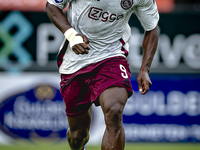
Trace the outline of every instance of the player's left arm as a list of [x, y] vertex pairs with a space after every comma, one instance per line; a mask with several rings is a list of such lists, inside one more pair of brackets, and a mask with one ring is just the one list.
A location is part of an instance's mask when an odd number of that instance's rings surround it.
[[134, 10], [134, 11], [136, 15], [140, 21], [145, 31], [142, 47], [143, 47], [143, 57], [141, 67], [137, 77], [138, 87], [142, 95], [147, 93], [148, 92], [150, 87], [152, 84], [150, 79], [149, 76], [150, 67], [153, 60], [154, 55], [156, 51], [158, 42], [158, 25], [159, 15], [157, 7], [155, 0], [137, 0], [138, 3]]
[[143, 48], [143, 55], [142, 64], [139, 72], [137, 76], [138, 88], [142, 95], [147, 93], [148, 92], [150, 87], [152, 84], [152, 83], [149, 77], [149, 73], [151, 64], [157, 48], [158, 40], [158, 26], [156, 26], [153, 30], [147, 31], [145, 32], [142, 46]]

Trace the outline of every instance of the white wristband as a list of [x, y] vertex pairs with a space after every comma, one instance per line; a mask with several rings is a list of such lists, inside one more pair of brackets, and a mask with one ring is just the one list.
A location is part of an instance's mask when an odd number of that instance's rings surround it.
[[75, 29], [71, 28], [67, 30], [64, 34], [64, 35], [69, 42], [71, 48], [75, 45], [80, 43], [84, 43], [83, 38], [80, 36], [76, 36], [76, 34], [78, 34]]

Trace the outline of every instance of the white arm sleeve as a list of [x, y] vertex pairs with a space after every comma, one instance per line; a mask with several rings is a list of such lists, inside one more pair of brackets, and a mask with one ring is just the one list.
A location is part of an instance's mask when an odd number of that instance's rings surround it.
[[159, 15], [157, 7], [155, 0], [139, 0], [139, 2], [137, 6], [135, 7], [134, 11], [136, 15], [139, 20], [145, 31], [149, 31], [155, 28], [157, 24], [159, 19]]
[[70, 0], [47, 0], [50, 4], [54, 5], [59, 8], [62, 9], [66, 8], [68, 3]]

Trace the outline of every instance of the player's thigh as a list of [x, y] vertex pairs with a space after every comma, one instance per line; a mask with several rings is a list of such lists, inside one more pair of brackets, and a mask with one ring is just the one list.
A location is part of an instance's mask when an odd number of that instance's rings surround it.
[[122, 113], [125, 105], [127, 101], [128, 97], [128, 93], [126, 89], [122, 87], [113, 86], [108, 88], [99, 96], [99, 102], [101, 106], [104, 113], [105, 114], [109, 112], [109, 111], [113, 111], [115, 113]]
[[74, 117], [67, 117], [68, 119], [68, 121], [71, 133], [72, 132], [89, 132], [91, 120], [91, 107], [87, 112], [78, 116]]

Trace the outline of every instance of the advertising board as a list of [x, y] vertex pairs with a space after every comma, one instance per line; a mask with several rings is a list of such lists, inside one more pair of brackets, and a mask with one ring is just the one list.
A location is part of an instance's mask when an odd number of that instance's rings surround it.
[[[158, 74], [160, 75], [151, 75], [152, 82], [153, 84], [150, 91], [145, 95], [141, 96], [139, 92], [135, 91], [133, 95], [128, 101], [124, 110], [124, 122], [126, 134], [126, 141], [146, 141], [157, 142], [155, 141], [164, 142], [191, 142], [200, 141], [200, 90], [198, 86], [200, 82], [200, 75], [177, 74], [169, 75], [164, 74], [164, 75]], [[133, 79], [132, 81], [133, 89], [137, 89], [137, 82]]]
[[[50, 21], [45, 13], [37, 12], [0, 12], [0, 19], [1, 22], [0, 27], [0, 71], [16, 72], [25, 71], [57, 71], [56, 60], [58, 51], [64, 37], [61, 33]], [[160, 34], [158, 49], [153, 61], [151, 72], [154, 73], [200, 73], [200, 56], [199, 58], [200, 46], [200, 22], [198, 21], [200, 18], [199, 14], [160, 14], [159, 28]], [[132, 15], [129, 23], [132, 29], [132, 35], [129, 42], [130, 46], [130, 50], [128, 60], [130, 64], [131, 72], [136, 73], [141, 65], [142, 57], [141, 47], [144, 32], [140, 24], [135, 15]], [[186, 18], [188, 22], [184, 22]]]
[[[0, 0], [1, 11], [11, 11], [15, 10], [22, 11], [30, 11], [35, 12], [33, 11], [40, 12], [45, 11], [45, 8], [47, 0], [15, 0], [9, 0], [3, 1], [5, 0]], [[156, 0], [158, 7], [159, 11], [161, 12], [168, 13], [174, 10], [174, 0]], [[58, 2], [62, 2], [64, 0], [55, 0]], [[67, 11], [67, 9], [64, 10]]]
[[[137, 142], [141, 141], [156, 142], [200, 142], [200, 90], [198, 86], [200, 83], [200, 77], [196, 75], [180, 74], [170, 75], [150, 74], [153, 84], [150, 91], [144, 96], [140, 95], [137, 89], [137, 84], [135, 80], [135, 76], [134, 73], [131, 81], [133, 86], [134, 92], [133, 96], [129, 98], [124, 109], [123, 120], [126, 136], [126, 141]], [[68, 127], [68, 123], [66, 118], [64, 105], [61, 97], [59, 93], [59, 84], [60, 78], [58, 73], [26, 73], [18, 76], [4, 74], [0, 74], [0, 82], [5, 84], [0, 84], [0, 129], [1, 135], [8, 137], [12, 140], [18, 138], [24, 138], [32, 141], [36, 139], [44, 138], [49, 139], [55, 139], [55, 141], [66, 138], [66, 131]], [[92, 107], [93, 114], [90, 133], [90, 144], [100, 144], [105, 127], [103, 114], [100, 107]]]
[[[49, 139], [53, 142], [57, 142], [60, 140], [66, 140], [66, 132], [69, 126], [65, 112], [65, 107], [61, 96], [59, 92], [59, 87], [60, 77], [59, 73], [26, 73], [15, 75], [11, 75], [4, 73], [0, 73], [0, 138], [0, 143], [8, 143], [16, 140], [17, 139], [24, 139], [29, 140], [33, 142], [38, 139]], [[100, 144], [103, 133], [105, 127], [102, 110], [99, 106], [98, 108], [92, 109], [93, 114], [90, 133], [91, 138], [90, 141], [91, 144]]]

